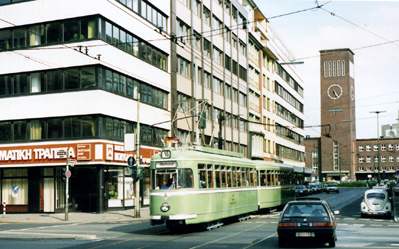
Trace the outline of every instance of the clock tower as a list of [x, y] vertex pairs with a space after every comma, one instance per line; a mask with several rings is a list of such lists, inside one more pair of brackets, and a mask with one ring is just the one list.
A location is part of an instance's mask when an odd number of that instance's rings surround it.
[[321, 176], [327, 180], [353, 179], [355, 179], [355, 156], [356, 128], [355, 111], [354, 60], [354, 53], [349, 49], [340, 49], [324, 50], [320, 51], [320, 66], [321, 72], [320, 76], [321, 102], [321, 163], [319, 171]]

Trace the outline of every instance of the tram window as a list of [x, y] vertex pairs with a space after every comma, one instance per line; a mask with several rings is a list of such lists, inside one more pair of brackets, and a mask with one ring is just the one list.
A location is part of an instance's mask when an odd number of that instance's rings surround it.
[[250, 170], [252, 171], [252, 186], [256, 186], [258, 185], [257, 180], [257, 171], [254, 169]]
[[237, 171], [236, 172], [236, 167], [232, 167], [232, 186], [235, 187], [237, 186], [236, 178], [237, 179], [236, 175]]
[[272, 186], [273, 185], [272, 180], [273, 174], [272, 176], [272, 171], [267, 171], [267, 186]]
[[227, 167], [226, 169], [226, 173], [227, 183], [226, 187], [232, 187], [232, 183], [231, 179], [232, 181], [232, 176], [231, 167]]
[[207, 187], [209, 188], [213, 188], [213, 173], [212, 166], [213, 165], [209, 164], [207, 166]]
[[246, 171], [246, 180], [247, 186], [252, 186], [252, 172], [250, 168], [247, 168]]
[[275, 185], [279, 186], [280, 184], [280, 172], [278, 172], [280, 171], [276, 172], [275, 177]]
[[200, 164], [198, 165], [199, 175], [199, 188], [206, 188], [206, 169], [204, 164]]
[[215, 165], [215, 174], [216, 188], [220, 188], [221, 186], [221, 174], [220, 167], [219, 165]]
[[239, 167], [237, 167], [236, 175], [236, 179], [237, 187], [240, 187], [241, 185], [241, 168]]
[[245, 186], [247, 185], [246, 182], [247, 181], [246, 176], [245, 168], [242, 168], [241, 171], [241, 176], [240, 178], [241, 182], [241, 186]]
[[266, 186], [267, 183], [266, 174], [265, 170], [261, 170], [259, 174], [260, 174], [260, 185], [262, 186]]
[[225, 188], [227, 186], [226, 177], [226, 166], [221, 166], [221, 187]]

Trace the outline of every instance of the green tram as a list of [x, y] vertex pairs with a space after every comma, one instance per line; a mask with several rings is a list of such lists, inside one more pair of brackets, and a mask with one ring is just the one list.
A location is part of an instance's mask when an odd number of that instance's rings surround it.
[[170, 150], [164, 150], [160, 153], [152, 157], [150, 169], [151, 173], [150, 208], [151, 224], [154, 225], [166, 223], [167, 227], [172, 229], [181, 225], [198, 224], [202, 223], [208, 229], [222, 225], [222, 219], [236, 217], [240, 219], [249, 218], [249, 213], [264, 209], [269, 209], [281, 206], [291, 200], [295, 200], [294, 172], [292, 167], [261, 161], [254, 161], [244, 158], [243, 154], [199, 146], [186, 148], [178, 148]]

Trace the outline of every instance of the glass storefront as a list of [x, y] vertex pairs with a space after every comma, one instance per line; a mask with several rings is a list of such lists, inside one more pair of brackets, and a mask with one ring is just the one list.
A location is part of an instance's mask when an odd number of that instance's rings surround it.
[[104, 170], [105, 177], [106, 181], [106, 188], [108, 195], [108, 208], [119, 207], [133, 207], [134, 203], [134, 185], [133, 180], [130, 176], [128, 172], [126, 167], [109, 167]]
[[[52, 166], [48, 167], [6, 168], [0, 170], [0, 198], [1, 202], [6, 201], [7, 207], [7, 212], [31, 213], [52, 212], [64, 212], [66, 201], [66, 187], [65, 166]], [[104, 212], [116, 208], [134, 208], [135, 202], [135, 183], [128, 170], [127, 166], [111, 166], [93, 165], [91, 166], [80, 166], [70, 167], [71, 175], [69, 179], [69, 195], [68, 206], [70, 211], [95, 212]], [[143, 176], [140, 187], [141, 205], [149, 205], [150, 176], [148, 168], [143, 165]]]

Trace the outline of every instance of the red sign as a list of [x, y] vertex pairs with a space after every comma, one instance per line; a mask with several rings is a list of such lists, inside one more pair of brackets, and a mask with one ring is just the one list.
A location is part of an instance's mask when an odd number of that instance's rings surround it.
[[77, 147], [77, 160], [91, 160], [91, 144], [78, 144]]
[[[88, 141], [81, 143], [69, 143], [51, 144], [44, 142], [39, 144], [13, 145], [12, 144], [6, 145], [0, 144], [0, 167], [12, 165], [31, 165], [38, 164], [43, 165], [56, 163], [60, 165], [65, 165], [66, 161], [66, 157], [65, 154], [68, 154], [68, 160], [74, 159], [83, 164], [91, 162], [104, 163], [120, 163], [124, 166], [130, 156], [135, 156], [136, 152], [125, 152], [124, 149], [123, 143], [109, 142], [96, 142]], [[145, 148], [141, 147], [141, 157], [144, 164], [149, 164], [152, 156], [162, 150], [158, 148]]]
[[68, 178], [72, 177], [71, 176], [71, 172], [72, 171], [68, 170], [65, 172], [65, 176]]

